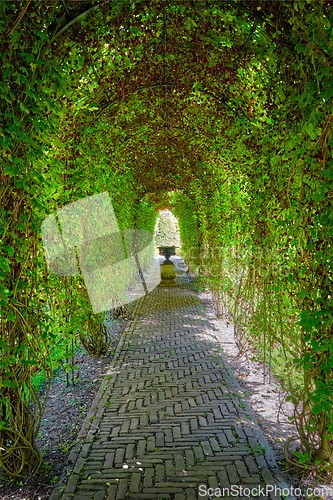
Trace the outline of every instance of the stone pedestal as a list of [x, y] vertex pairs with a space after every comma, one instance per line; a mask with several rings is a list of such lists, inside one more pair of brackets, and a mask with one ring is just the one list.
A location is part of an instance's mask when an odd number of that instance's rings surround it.
[[176, 277], [176, 275], [174, 271], [174, 265], [171, 261], [167, 259], [160, 267], [161, 267], [161, 279], [160, 286], [176, 286], [176, 284], [174, 280]]
[[159, 247], [159, 251], [160, 255], [163, 255], [166, 259], [161, 266], [161, 279], [160, 286], [176, 286], [174, 280], [176, 277], [174, 270], [174, 266], [173, 262], [169, 260], [170, 255], [175, 255], [175, 247]]

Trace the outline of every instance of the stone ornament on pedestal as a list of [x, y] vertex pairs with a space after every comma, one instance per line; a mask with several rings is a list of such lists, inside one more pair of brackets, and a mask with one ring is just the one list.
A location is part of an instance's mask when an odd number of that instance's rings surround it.
[[161, 281], [159, 286], [176, 286], [174, 280], [176, 277], [174, 270], [174, 266], [173, 262], [168, 258], [176, 253], [174, 245], [173, 247], [159, 247], [159, 254], [164, 256], [166, 259], [161, 266]]

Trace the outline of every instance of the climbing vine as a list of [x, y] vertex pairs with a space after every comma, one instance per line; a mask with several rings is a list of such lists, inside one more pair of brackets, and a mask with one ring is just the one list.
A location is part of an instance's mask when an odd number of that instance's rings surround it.
[[[93, 316], [80, 277], [64, 280], [49, 274], [44, 260], [40, 229], [43, 218], [67, 204], [100, 192], [109, 191], [120, 228], [144, 228], [153, 231], [157, 210], [171, 207], [179, 220], [184, 255], [190, 256], [207, 286], [213, 291], [221, 311], [230, 311], [240, 351], [258, 349], [264, 353], [277, 351], [285, 370], [299, 435], [291, 436], [284, 451], [288, 462], [327, 480], [331, 477], [333, 441], [332, 401], [332, 180], [332, 64], [332, 11], [329, 2], [182, 2], [92, 2], [70, 0], [62, 3], [9, 1], [0, 3], [1, 27], [1, 132], [0, 298], [1, 302], [0, 465], [7, 474], [19, 475], [41, 464], [34, 442], [46, 403], [32, 390], [31, 379], [34, 370], [44, 370], [46, 381], [52, 380], [52, 367], [48, 355], [61, 334], [70, 345], [77, 334], [91, 353], [102, 355], [107, 347], [102, 317]], [[301, 452], [294, 453], [288, 444], [299, 439]], [[78, 303], [77, 315], [68, 315], [68, 304]]]

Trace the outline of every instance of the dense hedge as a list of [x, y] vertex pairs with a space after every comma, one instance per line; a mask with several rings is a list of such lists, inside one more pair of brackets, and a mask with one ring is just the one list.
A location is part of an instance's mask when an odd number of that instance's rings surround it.
[[[219, 299], [226, 301], [236, 323], [236, 334], [241, 349], [248, 345], [277, 346], [284, 357], [287, 372], [298, 371], [304, 382], [290, 381], [290, 397], [295, 406], [295, 421], [298, 429], [301, 451], [290, 455], [286, 443], [286, 460], [304, 470], [313, 470], [326, 480], [331, 475], [333, 442], [332, 397], [332, 179], [331, 98], [333, 93], [331, 56], [333, 12], [328, 2], [209, 2], [88, 2], [84, 1], [21, 3], [9, 0], [1, 3], [0, 101], [1, 127], [1, 215], [0, 293], [1, 307], [0, 465], [8, 474], [19, 475], [41, 463], [35, 440], [45, 405], [31, 387], [32, 372], [43, 369], [48, 382], [52, 376], [48, 354], [56, 341], [60, 322], [69, 341], [84, 320], [101, 328], [101, 318], [92, 316], [81, 278], [53, 277], [46, 270], [40, 235], [41, 220], [67, 203], [108, 190], [121, 228], [135, 226], [153, 230], [157, 210], [173, 207], [178, 217], [185, 254], [195, 245], [203, 277]], [[81, 307], [70, 309], [73, 300]]]

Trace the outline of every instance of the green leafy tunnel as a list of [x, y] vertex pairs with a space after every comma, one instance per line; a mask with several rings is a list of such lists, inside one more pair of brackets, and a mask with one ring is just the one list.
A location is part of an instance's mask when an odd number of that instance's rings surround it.
[[[0, 4], [1, 133], [0, 238], [1, 351], [0, 362], [0, 466], [9, 475], [22, 475], [30, 468], [37, 470], [41, 460], [35, 441], [46, 404], [31, 383], [36, 371], [42, 371], [48, 386], [55, 364], [49, 360], [54, 345], [61, 341], [68, 347], [77, 333], [93, 354], [102, 355], [108, 342], [103, 338], [102, 316], [92, 314], [82, 278], [62, 278], [49, 274], [44, 259], [40, 228], [44, 218], [66, 204], [108, 190], [121, 228], [154, 229], [157, 212], [168, 207], [179, 219], [183, 255], [221, 306], [228, 308], [235, 324], [235, 335], [240, 349], [277, 349], [282, 355], [298, 436], [290, 436], [285, 448], [286, 460], [305, 471], [312, 471], [325, 480], [331, 477], [333, 444], [332, 393], [333, 342], [332, 321], [332, 123], [331, 98], [333, 93], [332, 40], [333, 9], [330, 1], [230, 0], [62, 1], [8, 0]], [[300, 440], [302, 454], [295, 455], [287, 450], [290, 442]]]

